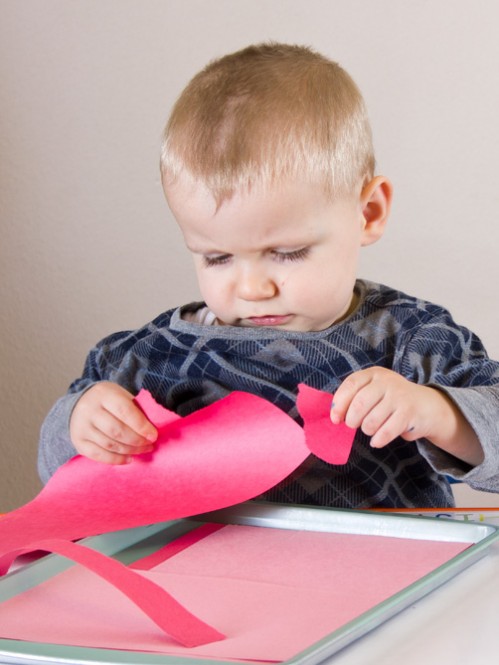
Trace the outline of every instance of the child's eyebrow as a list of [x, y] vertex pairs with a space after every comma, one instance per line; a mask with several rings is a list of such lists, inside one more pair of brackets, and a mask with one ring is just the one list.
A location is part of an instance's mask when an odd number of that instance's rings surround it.
[[197, 247], [193, 245], [186, 243], [186, 246], [188, 250], [195, 254], [205, 255], [208, 254], [228, 254], [231, 253], [224, 250], [213, 248], [207, 248]]
[[[259, 247], [246, 248], [250, 252], [259, 252], [263, 253], [275, 251], [279, 251], [290, 252], [312, 246], [314, 244], [314, 240], [307, 238], [303, 238], [292, 241], [283, 241], [266, 244]], [[224, 249], [213, 247], [203, 247], [194, 245], [190, 243], [186, 243], [186, 247], [191, 253], [201, 255], [227, 255], [232, 254], [232, 252]]]

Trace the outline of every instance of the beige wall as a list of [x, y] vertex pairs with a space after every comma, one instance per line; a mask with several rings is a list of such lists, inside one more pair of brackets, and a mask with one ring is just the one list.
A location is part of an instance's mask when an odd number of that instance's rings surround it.
[[360, 84], [369, 106], [377, 147], [379, 170], [394, 179], [396, 198], [390, 226], [381, 244], [364, 250], [362, 274], [447, 305], [460, 321], [477, 330], [494, 356], [499, 357], [497, 287], [499, 281], [498, 248], [499, 62], [499, 4], [494, 0], [203, 0], [0, 0], [0, 434], [1, 456], [0, 513], [29, 500], [39, 489], [35, 466], [38, 429], [48, 408], [81, 370], [86, 350], [106, 333], [143, 324], [164, 309], [198, 296], [189, 261], [162, 197], [157, 170], [159, 137], [171, 104], [183, 85], [209, 59], [253, 42], [271, 38], [310, 44], [343, 64]]

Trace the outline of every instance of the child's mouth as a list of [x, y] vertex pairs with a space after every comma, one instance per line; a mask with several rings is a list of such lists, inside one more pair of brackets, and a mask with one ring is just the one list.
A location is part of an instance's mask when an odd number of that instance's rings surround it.
[[289, 322], [291, 318], [291, 315], [268, 315], [256, 317], [249, 317], [247, 320], [252, 324], [256, 326], [278, 326], [283, 325]]

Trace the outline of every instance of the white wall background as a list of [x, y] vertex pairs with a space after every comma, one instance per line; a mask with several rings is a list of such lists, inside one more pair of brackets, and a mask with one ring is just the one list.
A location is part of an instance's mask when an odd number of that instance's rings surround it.
[[0, 0], [0, 513], [30, 500], [40, 488], [35, 466], [38, 431], [46, 411], [81, 370], [86, 353], [96, 340], [113, 331], [137, 327], [167, 308], [198, 297], [188, 258], [162, 196], [157, 168], [159, 138], [172, 103], [189, 78], [210, 59], [254, 42], [270, 39], [309, 44], [346, 66], [362, 89], [371, 114], [380, 172], [390, 176], [395, 184], [395, 202], [390, 225], [382, 242], [364, 250], [362, 274], [448, 306], [457, 319], [479, 333], [493, 356], [499, 357], [498, 265], [499, 45], [499, 3], [492, 0], [292, 0]]

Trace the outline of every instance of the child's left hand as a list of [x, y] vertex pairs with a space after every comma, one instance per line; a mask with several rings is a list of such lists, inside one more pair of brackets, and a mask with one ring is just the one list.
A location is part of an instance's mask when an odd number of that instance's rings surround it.
[[445, 394], [436, 389], [411, 382], [395, 372], [381, 367], [373, 367], [353, 373], [345, 379], [335, 393], [331, 413], [331, 419], [333, 423], [345, 422], [349, 427], [361, 429], [366, 435], [371, 436], [371, 447], [382, 448], [399, 436], [408, 441], [412, 441], [423, 437], [431, 440], [446, 430], [446, 421], [453, 407]]

